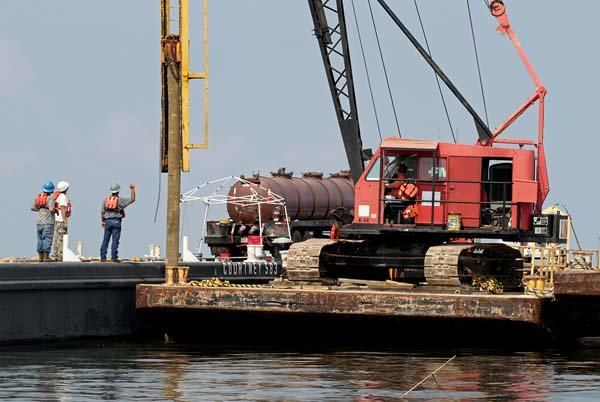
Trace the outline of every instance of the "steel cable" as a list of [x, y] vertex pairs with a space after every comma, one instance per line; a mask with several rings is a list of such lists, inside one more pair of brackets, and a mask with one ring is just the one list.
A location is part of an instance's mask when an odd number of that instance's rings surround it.
[[352, 0], [351, 3], [355, 22], [358, 36], [361, 50], [363, 62], [365, 69], [371, 100], [377, 127], [380, 140], [382, 142], [382, 137], [380, 125], [373, 92], [372, 87], [370, 76], [366, 60], [363, 44], [362, 37], [360, 31], [358, 22], [355, 7], [354, 0]]
[[[451, 133], [454, 143], [458, 142], [457, 141], [451, 121], [448, 110], [447, 105], [443, 93], [438, 75], [434, 71], [434, 76], [435, 76], [438, 88], [442, 101], [445, 112]], [[416, 0], [414, 0], [415, 7], [419, 21], [429, 56], [432, 57], [430, 48], [424, 27], [420, 12]]]
[[399, 137], [402, 137], [397, 116], [395, 105], [393, 99], [391, 88], [389, 83], [389, 79], [380, 43], [378, 32], [374, 18], [372, 9], [371, 0], [368, 0], [368, 4], [371, 18], [376, 38], [384, 72], [387, 86], [394, 115]]
[[161, 180], [162, 174], [159, 170], [158, 183], [157, 201], [154, 216], [154, 223], [158, 222], [157, 221], [157, 217], [159, 209], [161, 196], [161, 189], [162, 185]]
[[[479, 79], [483, 103], [487, 126], [489, 127], [489, 121], [486, 101], [483, 84], [477, 47], [476, 43], [474, 30], [471, 12], [470, 5], [470, 0], [466, 0], [467, 7], [469, 19], [472, 38], [476, 61]], [[486, 0], [486, 4], [489, 8], [489, 4]]]

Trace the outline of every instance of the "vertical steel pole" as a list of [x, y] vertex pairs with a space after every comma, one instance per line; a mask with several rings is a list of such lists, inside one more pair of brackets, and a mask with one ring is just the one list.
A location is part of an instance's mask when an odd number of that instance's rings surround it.
[[[175, 35], [170, 35], [162, 38], [163, 59], [165, 74], [163, 78], [166, 89], [166, 100], [165, 105], [167, 110], [165, 114], [168, 144], [167, 152], [168, 164], [167, 217], [166, 240], [166, 259], [165, 282], [169, 283], [173, 272], [178, 267], [179, 255], [180, 196], [181, 181], [182, 139], [181, 80], [181, 44], [179, 38]], [[162, 21], [168, 27], [169, 21]], [[163, 19], [168, 14], [163, 12]], [[180, 25], [181, 23], [181, 9], [180, 11]], [[168, 0], [166, 4], [168, 10]]]
[[[182, 130], [183, 146], [187, 147], [190, 142], [189, 125], [189, 80], [190, 76], [189, 67], [190, 62], [189, 57], [189, 0], [179, 0], [180, 12], [180, 24], [179, 28], [181, 57], [181, 96]], [[186, 152], [182, 152], [182, 161], [184, 171], [189, 171], [189, 152], [186, 148]]]
[[179, 243], [180, 207], [181, 163], [182, 151], [180, 98], [181, 94], [178, 77], [174, 73], [176, 69], [171, 69], [167, 77], [169, 98], [169, 113], [168, 150], [168, 181], [167, 214], [166, 267], [171, 267], [176, 268], [178, 265]]
[[204, 0], [204, 67], [204, 132], [204, 145], [208, 148], [208, 139], [209, 119], [208, 110], [209, 112], [208, 94], [209, 90], [208, 83], [208, 63], [209, 57], [208, 46], [208, 0]]

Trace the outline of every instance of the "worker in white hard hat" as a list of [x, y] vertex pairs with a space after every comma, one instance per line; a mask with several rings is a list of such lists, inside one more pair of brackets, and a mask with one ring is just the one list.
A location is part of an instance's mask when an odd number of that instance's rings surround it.
[[68, 233], [68, 221], [71, 214], [71, 203], [67, 195], [67, 192], [69, 188], [69, 183], [65, 181], [59, 181], [56, 186], [54, 197], [56, 207], [55, 211], [56, 211], [53, 242], [53, 253], [52, 257], [54, 260], [59, 262], [63, 260], [63, 236]]
[[103, 202], [101, 210], [101, 224], [104, 229], [104, 234], [101, 246], [100, 253], [101, 262], [106, 262], [107, 253], [109, 241], [112, 239], [111, 250], [111, 262], [121, 262], [118, 258], [118, 249], [121, 232], [121, 224], [122, 220], [125, 216], [125, 208], [136, 200], [135, 184], [129, 184], [131, 198], [119, 197], [120, 187], [119, 183], [114, 183], [110, 188], [111, 193]]

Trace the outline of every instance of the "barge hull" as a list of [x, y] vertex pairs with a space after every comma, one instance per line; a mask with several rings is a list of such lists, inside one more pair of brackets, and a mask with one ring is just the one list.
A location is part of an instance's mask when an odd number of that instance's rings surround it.
[[582, 269], [570, 269], [555, 273], [554, 284], [554, 294], [557, 296], [587, 296], [596, 297], [600, 296], [600, 271], [596, 270]]
[[382, 317], [472, 319], [520, 322], [541, 325], [543, 299], [524, 295], [470, 295], [403, 292], [334, 290], [249, 288], [219, 288], [143, 285], [137, 285], [136, 305], [138, 309], [177, 309], [218, 310], [259, 313], [271, 313], [341, 315]]
[[[73, 339], [143, 335], [147, 328], [135, 306], [137, 284], [158, 284], [164, 282], [164, 262], [122, 263], [9, 263], [0, 265], [0, 340], [1, 344], [57, 341]], [[190, 263], [189, 278], [198, 280], [216, 277], [234, 282], [249, 282], [264, 283], [282, 273], [280, 265], [260, 263]]]

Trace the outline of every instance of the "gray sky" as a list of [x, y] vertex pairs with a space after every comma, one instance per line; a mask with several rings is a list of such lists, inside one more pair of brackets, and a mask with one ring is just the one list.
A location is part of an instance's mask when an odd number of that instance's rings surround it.
[[[149, 244], [164, 244], [165, 176], [158, 222], [153, 223], [158, 191], [158, 154], [160, 111], [158, 0], [44, 1], [4, 1], [0, 3], [0, 87], [2, 142], [0, 149], [0, 178], [6, 193], [3, 218], [6, 230], [1, 234], [0, 256], [29, 256], [35, 254], [35, 214], [28, 209], [44, 180], [69, 180], [73, 211], [69, 229], [72, 244], [82, 239], [86, 255], [97, 256], [102, 234], [99, 216], [100, 205], [112, 182], [138, 184], [138, 202], [128, 208], [120, 250], [124, 258], [146, 254]], [[346, 160], [317, 45], [312, 33], [310, 16], [306, 0], [210, 1], [210, 148], [192, 153], [192, 171], [183, 177], [182, 191], [216, 178], [250, 173], [255, 168], [265, 174], [283, 165], [297, 173], [308, 171], [333, 172], [346, 167]], [[546, 142], [551, 188], [547, 203], [563, 203], [574, 216], [577, 233], [585, 248], [597, 248], [600, 231], [596, 202], [600, 195], [594, 162], [600, 143], [596, 130], [600, 62], [594, 29], [600, 8], [598, 1], [556, 2], [506, 0], [509, 17], [542, 82], [548, 87], [546, 118]], [[372, 1], [403, 136], [413, 138], [452, 140], [431, 69]], [[497, 126], [533, 93], [534, 87], [509, 41], [494, 30], [497, 25], [480, 0], [471, 2], [491, 127]], [[483, 111], [465, 2], [456, 0], [442, 2], [420, 0], [419, 5], [434, 58], [483, 117]], [[397, 134], [373, 36], [366, 0], [354, 1], [366, 46], [384, 136]], [[353, 27], [352, 51], [364, 145], [375, 148], [379, 141]], [[471, 119], [446, 90], [453, 125], [458, 129], [460, 142], [472, 143], [477, 139]], [[505, 137], [536, 138], [537, 107], [512, 127]], [[406, 25], [422, 40], [413, 1], [389, 1]], [[185, 231], [197, 245], [203, 220], [199, 204], [189, 208], [185, 218]], [[195, 96], [197, 117], [192, 125], [202, 127], [200, 97]], [[200, 70], [201, 53], [195, 46], [196, 69]]]

